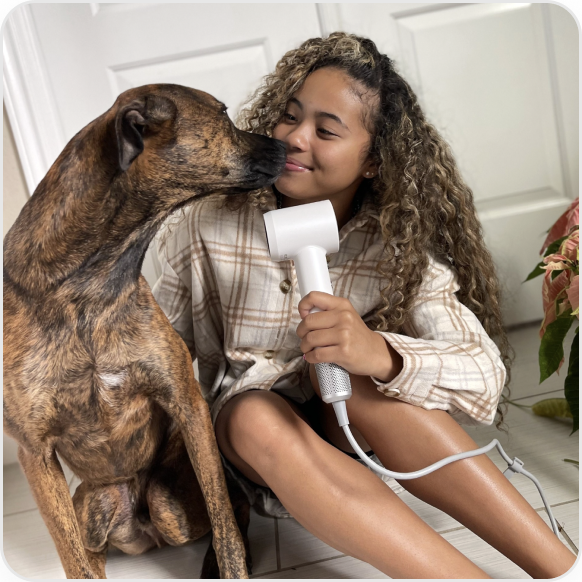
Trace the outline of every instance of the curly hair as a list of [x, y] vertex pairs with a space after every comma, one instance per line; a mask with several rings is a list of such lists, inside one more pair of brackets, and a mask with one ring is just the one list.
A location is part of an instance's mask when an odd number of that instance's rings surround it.
[[[379, 213], [384, 246], [382, 259], [376, 269], [387, 282], [381, 292], [382, 302], [368, 325], [375, 330], [398, 332], [406, 322], [429, 263], [429, 254], [450, 265], [457, 275], [459, 284], [458, 299], [476, 315], [487, 333], [496, 343], [507, 371], [505, 388], [509, 391], [510, 370], [513, 354], [503, 326], [500, 305], [500, 288], [491, 256], [484, 243], [481, 225], [477, 217], [471, 189], [464, 183], [449, 146], [424, 116], [415, 93], [397, 71], [392, 60], [379, 52], [373, 40], [337, 31], [324, 38], [312, 38], [285, 54], [240, 111], [236, 123], [240, 129], [272, 137], [273, 130], [283, 115], [288, 101], [313, 71], [326, 67], [338, 68], [356, 82], [353, 87], [373, 96], [373, 109], [363, 120], [371, 136], [368, 154], [378, 167], [378, 174], [371, 180], [364, 180], [361, 185], [371, 190]], [[273, 196], [272, 189], [258, 189], [245, 196], [243, 202], [264, 209], [268, 198]], [[506, 430], [503, 420], [505, 411], [498, 405], [496, 428]], [[225, 204], [231, 207], [241, 206], [233, 198], [225, 198]]]

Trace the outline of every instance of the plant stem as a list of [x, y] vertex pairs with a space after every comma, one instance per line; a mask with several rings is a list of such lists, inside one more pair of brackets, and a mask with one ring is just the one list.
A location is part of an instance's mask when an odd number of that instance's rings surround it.
[[525, 408], [529, 408], [533, 407], [531, 405], [527, 405], [519, 404], [515, 402], [504, 397], [502, 401], [505, 402], [512, 404], [519, 407]]
[[571, 463], [578, 465], [579, 465], [579, 461], [570, 459], [563, 459], [563, 461]]

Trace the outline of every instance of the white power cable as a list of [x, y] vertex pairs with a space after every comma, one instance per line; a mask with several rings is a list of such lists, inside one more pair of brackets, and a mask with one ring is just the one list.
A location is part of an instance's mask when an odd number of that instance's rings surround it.
[[376, 472], [393, 478], [402, 480], [419, 478], [455, 461], [476, 456], [487, 452], [496, 447], [501, 455], [508, 464], [508, 469], [503, 473], [509, 480], [514, 473], [520, 473], [530, 478], [537, 487], [546, 509], [554, 533], [559, 537], [557, 524], [538, 480], [530, 473], [523, 468], [523, 462], [517, 458], [511, 459], [505, 452], [497, 439], [492, 440], [489, 444], [475, 450], [452, 455], [425, 468], [417, 471], [405, 473], [391, 471], [379, 465], [370, 459], [358, 444], [351, 432], [347, 415], [346, 402], [340, 401], [332, 402], [339, 424], [342, 428], [351, 446], [366, 465]]

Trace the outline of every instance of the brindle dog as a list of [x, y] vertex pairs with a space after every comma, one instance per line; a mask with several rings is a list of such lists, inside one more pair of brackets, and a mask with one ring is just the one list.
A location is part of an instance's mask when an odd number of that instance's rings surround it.
[[[18, 442], [20, 461], [69, 578], [104, 578], [108, 543], [132, 555], [163, 544], [180, 545], [196, 539], [212, 529], [215, 554], [207, 554], [206, 565], [217, 564], [223, 578], [246, 578], [245, 546], [234, 518], [208, 408], [194, 377], [190, 353], [157, 304], [140, 272], [146, 248], [168, 214], [198, 197], [218, 191], [233, 194], [272, 184], [286, 163], [283, 142], [237, 130], [226, 115], [224, 105], [206, 93], [177, 85], [148, 85], [123, 92], [110, 109], [79, 132], [64, 148], [4, 239], [4, 430]], [[71, 499], [57, 453], [82, 481]], [[244, 531], [248, 525], [248, 505], [239, 497], [235, 503]]]

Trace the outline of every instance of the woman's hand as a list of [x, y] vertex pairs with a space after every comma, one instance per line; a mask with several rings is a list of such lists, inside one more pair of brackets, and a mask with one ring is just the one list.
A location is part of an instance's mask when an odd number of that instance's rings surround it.
[[[381, 335], [374, 332], [367, 327], [348, 299], [337, 297], [326, 293], [314, 291], [302, 298], [298, 305], [299, 311], [302, 321], [297, 328], [297, 335], [302, 340], [300, 346], [305, 355], [305, 359], [310, 363], [335, 363], [355, 375], [369, 375], [387, 383], [397, 376], [402, 368], [402, 358], [385, 340]], [[317, 307], [323, 311], [308, 314], [313, 307]]]

